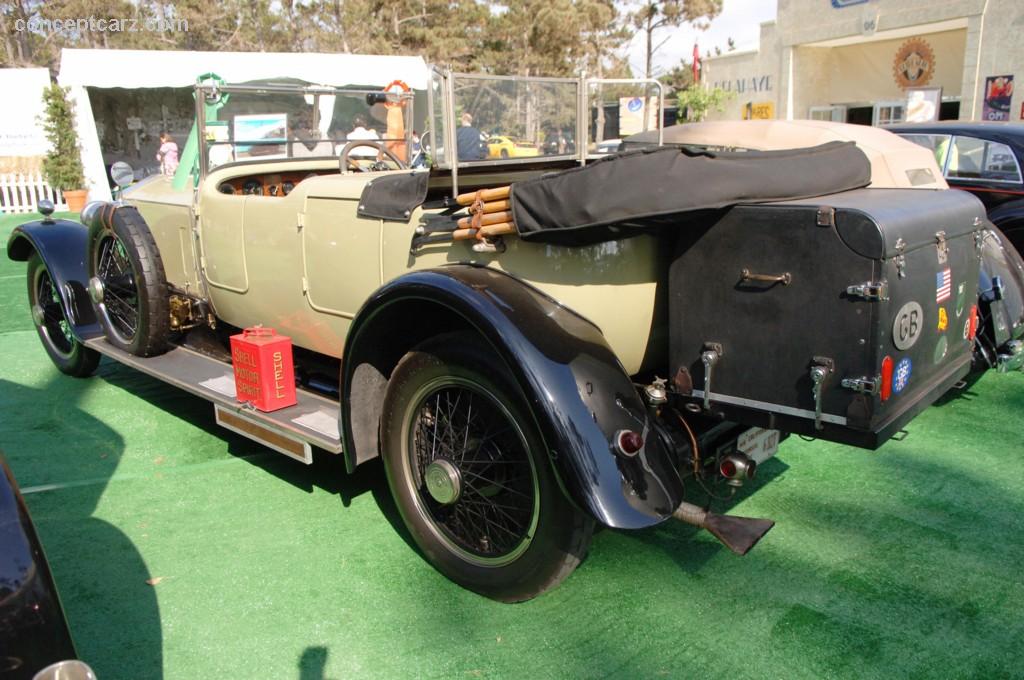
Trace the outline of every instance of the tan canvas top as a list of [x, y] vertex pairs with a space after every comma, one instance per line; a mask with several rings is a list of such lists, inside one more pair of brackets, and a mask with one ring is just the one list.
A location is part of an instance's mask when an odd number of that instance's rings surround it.
[[[664, 130], [664, 142], [668, 144], [686, 144], [740, 148], [755, 150], [775, 150], [816, 146], [832, 141], [852, 141], [866, 154], [872, 165], [872, 188], [910, 188], [943, 189], [948, 188], [932, 152], [891, 132], [874, 127], [812, 120], [757, 120], [753, 121], [730, 121], [683, 124], [669, 127]], [[640, 141], [637, 134], [627, 142]]]

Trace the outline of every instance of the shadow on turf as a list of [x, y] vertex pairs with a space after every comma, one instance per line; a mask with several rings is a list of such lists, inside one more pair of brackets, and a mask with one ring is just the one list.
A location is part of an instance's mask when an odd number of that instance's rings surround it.
[[[76, 406], [89, 388], [88, 381], [69, 378], [48, 367], [54, 377], [40, 390], [0, 379], [0, 406], [8, 417], [17, 418], [20, 428], [16, 442], [4, 441], [8, 457], [23, 489], [29, 489], [26, 499], [48, 557], [79, 655], [102, 677], [131, 677], [138, 680], [162, 677], [162, 637], [159, 608], [154, 587], [146, 583], [152, 577], [138, 548], [119, 528], [93, 515], [110, 478], [114, 475], [125, 449], [121, 435]], [[31, 487], [39, 481], [52, 479], [57, 488], [31, 492]]]

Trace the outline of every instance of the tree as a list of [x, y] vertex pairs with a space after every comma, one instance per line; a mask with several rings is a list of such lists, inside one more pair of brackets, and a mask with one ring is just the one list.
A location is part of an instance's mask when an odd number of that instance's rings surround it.
[[43, 125], [44, 132], [50, 144], [50, 150], [43, 162], [42, 171], [47, 183], [55, 189], [74, 190], [82, 188], [85, 183], [78, 139], [74, 126], [74, 106], [67, 98], [68, 88], [64, 88], [52, 83], [44, 92], [43, 99], [45, 107]]
[[718, 88], [707, 88], [699, 85], [695, 85], [678, 92], [678, 106], [680, 112], [685, 111], [687, 122], [702, 122], [711, 110], [722, 112], [726, 103], [735, 96], [735, 93]]
[[667, 27], [677, 27], [684, 23], [691, 23], [701, 30], [706, 29], [710, 20], [722, 11], [722, 0], [640, 0], [639, 7], [630, 14], [633, 26], [644, 34], [645, 44], [645, 78], [653, 77], [653, 56], [664, 45], [668, 38], [655, 45], [654, 40], [656, 33]]

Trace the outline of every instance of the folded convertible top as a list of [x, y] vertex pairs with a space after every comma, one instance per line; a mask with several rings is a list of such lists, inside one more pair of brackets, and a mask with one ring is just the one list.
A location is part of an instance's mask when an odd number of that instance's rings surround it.
[[634, 151], [615, 155], [578, 168], [513, 184], [511, 192], [511, 209], [520, 237], [528, 241], [569, 245], [583, 245], [631, 236], [637, 231], [668, 223], [683, 226], [687, 221], [670, 219], [688, 213], [719, 209], [741, 203], [754, 203], [808, 198], [865, 187], [871, 182], [870, 160], [851, 142], [832, 142], [816, 147], [783, 151], [699, 152], [673, 147]]

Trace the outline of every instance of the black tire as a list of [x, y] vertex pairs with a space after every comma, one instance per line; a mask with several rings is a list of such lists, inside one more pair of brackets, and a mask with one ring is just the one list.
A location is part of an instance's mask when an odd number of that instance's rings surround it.
[[[440, 572], [458, 584], [493, 599], [510, 602], [530, 599], [557, 585], [573, 571], [585, 555], [593, 530], [594, 521], [574, 507], [559, 488], [532, 417], [501, 360], [482, 351], [479, 338], [459, 332], [430, 339], [404, 356], [390, 377], [381, 422], [382, 454], [391, 491], [407, 527], [425, 556]], [[455, 490], [455, 500], [443, 504], [438, 498]], [[428, 491], [425, 478], [431, 476], [434, 491]], [[437, 487], [438, 477], [448, 480]]]
[[35, 307], [39, 306], [39, 316], [36, 320], [36, 329], [44, 348], [52, 361], [61, 372], [76, 377], [88, 377], [94, 373], [100, 361], [100, 354], [94, 350], [84, 346], [73, 334], [57, 289], [48, 269], [37, 253], [33, 252], [28, 261], [27, 268], [27, 277], [29, 304], [35, 315]]
[[503, 159], [508, 159], [510, 156], [509, 151], [506, 149], [501, 149], [500, 152], [500, 157]]
[[158, 355], [166, 351], [170, 327], [168, 291], [162, 259], [151, 232], [139, 213], [132, 207], [122, 207], [115, 210], [111, 219], [112, 229], [103, 229], [91, 240], [89, 256], [89, 275], [100, 279], [104, 286], [104, 299], [98, 314], [108, 342], [133, 355], [145, 357]]

